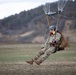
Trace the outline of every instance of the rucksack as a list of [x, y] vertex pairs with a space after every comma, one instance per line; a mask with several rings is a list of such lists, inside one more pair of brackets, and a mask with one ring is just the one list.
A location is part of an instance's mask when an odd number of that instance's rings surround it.
[[61, 41], [60, 48], [64, 48], [68, 46], [69, 45], [66, 39], [63, 34], [59, 31], [56, 31], [61, 34], [62, 38], [61, 36]]

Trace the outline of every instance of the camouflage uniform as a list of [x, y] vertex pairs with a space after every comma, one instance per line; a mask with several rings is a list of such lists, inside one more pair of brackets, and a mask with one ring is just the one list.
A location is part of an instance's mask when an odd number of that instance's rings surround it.
[[39, 58], [42, 54], [42, 57], [40, 58], [42, 62], [51, 54], [56, 52], [56, 46], [52, 44], [53, 39], [55, 39], [56, 43], [56, 45], [57, 45], [61, 44], [58, 42], [61, 42], [61, 34], [57, 32], [56, 33], [56, 34], [49, 36], [45, 44], [44, 43], [44, 47], [37, 53], [36, 57]]
[[[32, 65], [34, 61], [37, 65], [40, 65], [45, 59], [46, 61], [46, 57], [47, 59], [49, 55], [55, 53], [57, 51], [64, 50], [64, 49], [68, 44], [64, 37], [62, 33], [58, 31], [55, 30], [57, 29], [53, 26], [50, 27], [52, 32], [52, 35], [50, 31], [50, 34], [47, 40], [44, 45], [41, 49], [32, 60], [28, 61], [25, 61], [28, 63]], [[52, 28], [53, 28], [53, 29], [52, 30]], [[55, 28], [55, 29], [54, 30], [54, 28]], [[53, 30], [55, 31], [52, 31]]]

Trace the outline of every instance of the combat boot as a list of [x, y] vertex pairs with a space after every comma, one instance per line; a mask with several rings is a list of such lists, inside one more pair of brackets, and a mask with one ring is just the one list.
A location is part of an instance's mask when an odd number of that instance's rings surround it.
[[39, 60], [35, 61], [36, 64], [39, 65], [42, 63], [42, 60]]
[[25, 61], [31, 65], [33, 65], [33, 61], [34, 62], [32, 58], [31, 60], [27, 61]]
[[34, 58], [28, 61], [25, 61], [28, 63], [32, 65], [33, 65], [33, 61], [34, 62], [39, 58], [35, 56]]

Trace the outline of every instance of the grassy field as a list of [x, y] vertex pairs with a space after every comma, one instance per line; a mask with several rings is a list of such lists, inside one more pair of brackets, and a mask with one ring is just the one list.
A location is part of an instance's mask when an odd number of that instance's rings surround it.
[[41, 45], [39, 44], [0, 44], [0, 75], [76, 75], [76, 44], [74, 43], [75, 44], [70, 44], [70, 47], [67, 47], [64, 51], [60, 51], [54, 54], [51, 54], [49, 58], [40, 65], [39, 66], [34, 63], [34, 65], [30, 65], [25, 62], [26, 60], [30, 60], [31, 58], [35, 56], [35, 55], [40, 49]]

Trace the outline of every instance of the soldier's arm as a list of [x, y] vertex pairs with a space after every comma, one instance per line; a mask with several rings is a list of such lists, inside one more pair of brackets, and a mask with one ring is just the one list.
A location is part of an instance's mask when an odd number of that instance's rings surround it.
[[61, 34], [60, 33], [56, 33], [56, 36], [55, 41], [58, 42], [59, 42], [61, 38]]
[[44, 49], [42, 48], [47, 48], [50, 37], [49, 35], [47, 39], [44, 44], [44, 46], [43, 44], [41, 48]]

